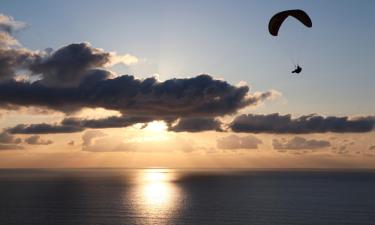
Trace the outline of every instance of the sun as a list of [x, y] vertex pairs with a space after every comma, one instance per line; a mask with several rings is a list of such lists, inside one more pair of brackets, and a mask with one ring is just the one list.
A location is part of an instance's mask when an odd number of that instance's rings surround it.
[[133, 138], [135, 141], [144, 143], [165, 142], [169, 140], [170, 140], [170, 133], [168, 132], [168, 128], [165, 122], [161, 121], [152, 121], [154, 122], [150, 122], [145, 125], [140, 124], [135, 128], [138, 128], [137, 132], [137, 136]]
[[166, 131], [168, 127], [167, 126], [165, 123], [166, 122], [160, 121], [154, 121], [149, 123], [148, 123], [146, 128], [144, 129], [147, 131], [155, 132], [159, 132]]

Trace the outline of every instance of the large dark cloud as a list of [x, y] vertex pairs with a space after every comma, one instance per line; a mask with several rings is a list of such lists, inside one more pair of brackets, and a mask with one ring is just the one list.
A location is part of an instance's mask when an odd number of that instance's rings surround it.
[[[124, 116], [95, 120], [69, 118], [56, 125], [44, 124], [19, 125], [8, 130], [12, 133], [33, 134], [78, 132], [88, 128], [126, 127], [138, 123], [145, 123], [157, 120], [166, 121], [171, 131], [184, 131], [195, 132], [207, 130], [221, 130], [221, 124], [215, 117], [236, 113], [240, 109], [251, 105], [255, 105], [264, 100], [272, 97], [276, 92], [270, 91], [262, 93], [250, 94], [248, 86], [234, 86], [222, 80], [217, 80], [208, 75], [201, 75], [194, 77], [182, 79], [171, 79], [164, 81], [159, 81], [154, 77], [141, 80], [129, 75], [114, 77], [113, 73], [103, 68], [114, 61], [115, 54], [93, 47], [87, 43], [71, 44], [56, 50], [35, 51], [13, 46], [17, 41], [11, 35], [22, 24], [5, 15], [0, 15], [0, 38], [4, 44], [0, 45], [0, 106], [29, 106], [44, 107], [69, 113], [86, 107], [91, 108], [101, 107], [105, 109], [118, 111]], [[15, 79], [21, 69], [32, 79], [22, 81]], [[178, 119], [178, 123], [172, 126], [172, 122]]]
[[280, 140], [274, 139], [273, 141], [273, 145], [274, 149], [281, 150], [312, 150], [316, 149], [325, 148], [331, 146], [330, 142], [325, 140], [319, 140], [311, 139], [309, 140], [302, 137], [294, 137], [293, 139], [287, 140], [284, 139]]
[[43, 84], [56, 87], [78, 85], [84, 76], [86, 76], [91, 70], [103, 67], [110, 62], [114, 55], [101, 49], [94, 48], [87, 43], [70, 44], [61, 48], [56, 51], [50, 49], [46, 51], [32, 51], [21, 47], [20, 43], [12, 36], [13, 32], [21, 28], [24, 24], [15, 20], [11, 17], [0, 14], [0, 79], [7, 79], [15, 77], [18, 71], [22, 70], [30, 75], [36, 75], [40, 77]]
[[9, 133], [20, 134], [66, 133], [80, 132], [88, 128], [115, 128], [128, 127], [137, 124], [145, 124], [154, 121], [163, 121], [167, 123], [168, 131], [181, 132], [223, 131], [223, 127], [228, 126], [230, 130], [235, 132], [252, 133], [294, 134], [302, 134], [332, 132], [342, 133], [351, 132], [368, 132], [373, 130], [374, 126], [374, 117], [363, 117], [351, 119], [347, 117], [325, 117], [314, 115], [304, 116], [294, 119], [289, 115], [282, 116], [278, 114], [260, 115], [249, 115], [237, 116], [230, 124], [225, 125], [219, 120], [214, 117], [180, 117], [172, 115], [131, 115], [115, 116], [99, 119], [86, 119], [70, 117], [63, 119], [60, 124], [33, 124], [29, 125], [21, 124], [8, 129]]
[[[46, 86], [59, 87], [64, 87], [77, 86], [86, 77], [92, 75], [98, 68], [102, 68], [105, 64], [109, 63], [111, 59], [111, 54], [103, 50], [91, 47], [88, 43], [80, 43], [76, 44], [72, 44], [63, 47], [54, 52], [50, 53], [46, 51], [33, 51], [23, 48], [18, 48], [0, 47], [0, 78], [5, 79], [14, 78], [18, 71], [22, 70], [32, 76], [39, 76], [39, 82]], [[5, 41], [6, 36], [0, 34], [0, 43]], [[112, 74], [108, 71], [106, 71], [106, 77]]]
[[214, 118], [198, 117], [199, 118], [192, 117], [194, 118], [182, 118], [174, 125], [170, 125], [168, 129], [168, 130], [176, 132], [193, 132], [212, 131], [222, 131], [221, 125], [220, 121]]
[[313, 114], [299, 117], [294, 119], [289, 115], [281, 115], [277, 114], [259, 115], [250, 114], [237, 116], [229, 126], [233, 132], [266, 133], [284, 134], [288, 133], [299, 134], [316, 133], [333, 132], [342, 133], [353, 132], [357, 133], [362, 132], [368, 132], [373, 130], [375, 125], [375, 121], [374, 117], [362, 117], [354, 118], [329, 116], [331, 117], [325, 117]]
[[103, 128], [122, 128], [131, 126], [137, 124], [143, 124], [157, 120], [161, 121], [165, 121], [167, 124], [171, 124], [177, 118], [173, 117], [163, 117], [141, 116], [111, 116], [111, 117], [99, 119], [86, 119], [70, 117], [64, 119], [58, 124], [45, 124], [47, 123], [24, 125], [26, 124], [20, 124], [16, 126], [7, 129], [8, 132], [14, 134], [38, 134], [69, 133], [80, 132], [86, 129], [90, 128], [94, 129]]
[[264, 143], [261, 140], [254, 136], [249, 135], [243, 137], [235, 135], [229, 135], [229, 136], [217, 139], [217, 147], [221, 149], [235, 150], [240, 149], [257, 149], [259, 144], [260, 144]]
[[131, 126], [140, 123], [146, 123], [151, 122], [157, 120], [161, 120], [169, 122], [171, 122], [176, 119], [174, 118], [163, 117], [141, 116], [111, 116], [111, 117], [100, 119], [88, 119], [72, 118], [68, 118], [64, 119], [61, 123], [62, 126], [76, 127], [87, 128], [118, 128]]
[[30, 65], [37, 61], [41, 60], [41, 56], [39, 53], [30, 51], [29, 50], [17, 48], [17, 49], [4, 48], [0, 48], [0, 80], [5, 80], [10, 79], [16, 76], [16, 72], [23, 69], [27, 69]]
[[[177, 121], [177, 117], [172, 117], [168, 116], [164, 117], [160, 116], [112, 116], [107, 118], [97, 119], [86, 119], [70, 117], [64, 119], [58, 124], [33, 124], [29, 125], [21, 124], [7, 129], [8, 132], [14, 134], [36, 134], [59, 133], [67, 133], [80, 132], [86, 129], [113, 128], [123, 128], [138, 124], [145, 124], [154, 121], [162, 121], [166, 122], [169, 131], [180, 132], [190, 132], [213, 131], [222, 131], [221, 122], [214, 118], [194, 118], [182, 118]], [[177, 124], [173, 124], [176, 120]]]
[[254, 105], [264, 100], [273, 96], [273, 92], [266, 92], [260, 95], [250, 95], [248, 86], [244, 86], [238, 87], [231, 85], [224, 81], [214, 79], [208, 75], [200, 75], [192, 78], [178, 79], [172, 79], [161, 82], [157, 81], [154, 77], [143, 80], [136, 79], [134, 76], [125, 75], [112, 79], [104, 79], [101, 70], [84, 79], [78, 87], [55, 87], [47, 86], [39, 81], [31, 83], [11, 80], [6, 82], [0, 83], [0, 104], [11, 104], [23, 106], [43, 106], [58, 110], [65, 111], [77, 110], [86, 107], [94, 108], [101, 107], [106, 109], [119, 111], [124, 114], [137, 115], [168, 116], [184, 117], [201, 116], [220, 116], [233, 113], [240, 109], [250, 105]]
[[13, 18], [3, 14], [0, 14], [0, 81], [5, 79], [9, 79], [13, 78], [18, 70], [28, 69], [31, 64], [41, 59], [42, 52], [34, 52], [24, 48], [21, 48], [19, 43], [12, 35], [13, 32], [24, 26], [24, 24], [20, 22], [14, 20]]
[[[129, 75], [125, 75], [116, 77], [109, 71], [104, 68], [111, 64], [126, 61], [126, 57], [133, 57], [128, 55], [122, 56], [93, 47], [87, 43], [76, 43], [67, 45], [56, 50], [32, 51], [25, 48], [11, 46], [10, 41], [17, 41], [11, 36], [13, 31], [20, 25], [10, 17], [0, 15], [0, 31], [3, 35], [3, 42], [8, 41], [7, 45], [0, 45], [0, 96], [0, 108], [11, 105], [20, 106], [29, 106], [44, 107], [69, 113], [86, 107], [91, 108], [99, 107], [110, 110], [115, 110], [127, 116], [138, 116], [160, 118], [164, 120], [168, 117], [178, 118], [195, 117], [208, 117], [212, 118], [235, 113], [240, 109], [258, 103], [274, 96], [275, 92], [271, 91], [261, 93], [249, 94], [249, 86], [234, 86], [222, 80], [214, 79], [208, 75], [201, 75], [194, 77], [182, 79], [171, 79], [164, 81], [159, 81], [154, 77], [141, 80]], [[22, 81], [17, 78], [20, 70], [28, 76]], [[98, 126], [92, 121], [85, 121], [84, 127]], [[108, 120], [107, 126], [116, 126]], [[117, 121], [121, 126], [125, 121]]]
[[20, 124], [14, 127], [10, 128], [7, 129], [7, 131], [13, 134], [40, 134], [61, 133], [69, 133], [80, 132], [84, 130], [84, 128], [75, 126], [71, 126], [59, 125], [49, 124], [44, 123], [40, 124], [32, 124], [28, 125], [24, 124]]
[[73, 86], [78, 85], [85, 76], [90, 73], [91, 70], [103, 67], [105, 64], [110, 62], [111, 55], [103, 50], [91, 47], [88, 43], [80, 43], [76, 44], [72, 44], [63, 47], [39, 61], [36, 61], [28, 67], [35, 74], [40, 74], [42, 78], [41, 82], [46, 85], [51, 86]]

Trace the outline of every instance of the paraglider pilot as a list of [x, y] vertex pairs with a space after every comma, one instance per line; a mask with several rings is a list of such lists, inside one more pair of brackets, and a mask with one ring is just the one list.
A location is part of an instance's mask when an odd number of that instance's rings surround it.
[[296, 73], [299, 74], [302, 70], [302, 69], [298, 64], [296, 67], [292, 72], [292, 73]]
[[[278, 36], [279, 30], [284, 21], [289, 17], [293, 17], [299, 21], [304, 25], [307, 27], [311, 28], [312, 27], [312, 23], [311, 19], [307, 13], [302, 10], [298, 9], [293, 9], [295, 10], [288, 10], [277, 13], [271, 18], [268, 25], [269, 33], [274, 36]], [[298, 64], [297, 64], [292, 72], [297, 74], [301, 73], [302, 69]]]

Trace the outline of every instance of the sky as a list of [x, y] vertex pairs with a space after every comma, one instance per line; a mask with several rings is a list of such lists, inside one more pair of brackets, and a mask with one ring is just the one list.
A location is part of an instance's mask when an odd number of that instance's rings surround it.
[[[369, 168], [375, 166], [374, 112], [375, 54], [374, 1], [292, 1], [127, 1], [35, 1], [28, 3], [16, 0], [2, 0], [0, 4], [0, 104], [1, 110], [0, 167], [222, 167], [267, 168], [273, 167], [294, 168]], [[302, 9], [311, 16], [313, 28], [307, 28], [293, 18], [288, 18], [283, 24], [277, 37], [271, 36], [268, 31], [268, 21], [275, 13], [290, 9]], [[298, 62], [304, 70], [296, 76], [290, 73]]]

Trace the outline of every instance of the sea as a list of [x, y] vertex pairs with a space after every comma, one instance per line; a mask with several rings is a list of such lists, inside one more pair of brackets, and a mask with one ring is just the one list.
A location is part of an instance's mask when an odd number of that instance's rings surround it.
[[153, 168], [149, 169], [0, 169], [0, 225], [7, 225], [160, 225], [253, 225], [347, 225], [351, 224], [366, 225], [375, 225], [375, 171], [355, 170], [289, 170], [271, 169], [267, 170], [199, 169], [174, 169]]

